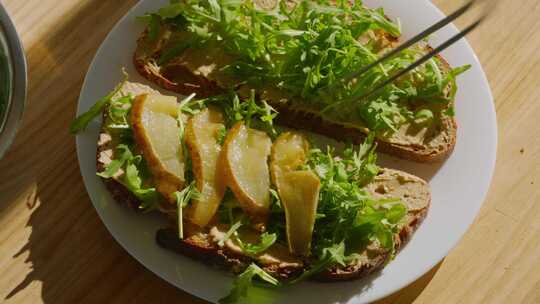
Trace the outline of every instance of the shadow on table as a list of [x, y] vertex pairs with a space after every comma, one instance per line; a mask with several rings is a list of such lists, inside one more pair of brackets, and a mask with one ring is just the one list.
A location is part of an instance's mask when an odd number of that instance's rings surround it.
[[410, 303], [414, 302], [416, 298], [420, 295], [431, 281], [441, 266], [444, 260], [440, 262], [428, 272], [418, 279], [404, 288], [374, 303], [375, 304], [381, 304]]
[[[23, 280], [10, 282], [12, 289], [4, 290], [0, 302], [35, 302], [35, 293], [41, 289], [41, 301], [45, 303], [159, 303], [163, 302], [190, 303], [204, 303], [167, 284], [147, 270], [126, 253], [112, 238], [105, 228], [91, 204], [83, 184], [77, 163], [74, 137], [67, 130], [75, 114], [80, 89], [86, 72], [98, 46], [115, 23], [137, 0], [112, 1], [88, 0], [65, 4], [73, 7], [67, 15], [61, 16], [41, 40], [25, 46], [29, 65], [29, 98], [22, 128], [11, 150], [0, 163], [0, 218], [18, 206], [6, 204], [18, 198], [26, 200], [31, 212], [24, 231], [31, 230], [27, 243], [13, 257], [12, 262], [25, 256], [25, 263], [30, 269]], [[36, 31], [29, 28], [25, 31], [29, 36]], [[16, 234], [24, 235], [22, 227]], [[9, 273], [20, 279], [21, 274]], [[47, 15], [42, 21], [51, 22]], [[40, 26], [38, 21], [33, 27]]]
[[[13, 258], [27, 256], [26, 262], [32, 269], [2, 300], [14, 300], [35, 282], [41, 282], [41, 298], [44, 303], [163, 303], [167, 302], [188, 303], [205, 303], [165, 283], [143, 267], [126, 253], [112, 238], [99, 219], [86, 194], [77, 163], [74, 137], [68, 133], [68, 127], [74, 115], [79, 93], [86, 71], [97, 48], [115, 22], [134, 4], [137, 0], [113, 1], [90, 0], [75, 9], [75, 13], [59, 21], [52, 32], [46, 34], [44, 39], [26, 47], [29, 64], [29, 98], [23, 126], [12, 149], [0, 163], [0, 189], [6, 189], [5, 193], [0, 193], [1, 201], [12, 202], [16, 196], [25, 196], [31, 211], [27, 225], [31, 230], [28, 242]], [[415, 289], [410, 293], [414, 299], [429, 282], [438, 268], [437, 267], [409, 287]], [[0, 211], [6, 210], [12, 206], [0, 206]], [[16, 166], [9, 166], [14, 162], [21, 162]], [[433, 174], [429, 169], [426, 178]]]

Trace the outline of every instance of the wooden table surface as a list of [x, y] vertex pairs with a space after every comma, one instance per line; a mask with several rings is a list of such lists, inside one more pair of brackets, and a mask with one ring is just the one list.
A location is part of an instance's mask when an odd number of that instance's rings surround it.
[[[24, 122], [13, 147], [0, 164], [0, 302], [21, 303], [206, 303], [169, 285], [139, 264], [116, 243], [107, 231], [92, 206], [84, 187], [77, 162], [74, 138], [68, 132], [68, 125], [74, 116], [78, 97], [86, 71], [101, 41], [116, 22], [137, 1], [73, 0], [1, 0], [10, 13], [22, 37], [29, 64], [29, 97]], [[536, 0], [502, 0], [494, 16], [483, 27], [468, 38], [480, 59], [489, 79], [495, 99], [498, 117], [499, 139], [497, 166], [490, 192], [480, 214], [467, 234], [441, 263], [413, 284], [385, 299], [380, 303], [540, 303], [540, 139], [538, 135], [540, 115], [540, 2]], [[437, 5], [447, 12], [456, 5], [455, 1], [437, 0]]]

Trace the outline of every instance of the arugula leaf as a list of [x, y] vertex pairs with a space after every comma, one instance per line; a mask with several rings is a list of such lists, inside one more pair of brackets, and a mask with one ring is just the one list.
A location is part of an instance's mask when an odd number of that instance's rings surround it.
[[391, 206], [392, 207], [375, 209], [373, 204], [367, 208], [358, 213], [353, 227], [361, 227], [363, 235], [360, 237], [364, 240], [369, 239], [376, 239], [385, 249], [390, 250], [393, 255], [394, 251], [394, 233], [396, 233], [397, 224], [404, 218], [407, 213], [407, 208], [400, 202], [396, 203]]
[[455, 116], [455, 108], [452, 106], [449, 107], [449, 108], [444, 111], [444, 114], [451, 117]]
[[464, 66], [452, 69], [448, 74], [446, 78], [443, 82], [442, 84], [443, 88], [445, 88], [449, 85], [451, 86], [451, 90], [448, 99], [453, 101], [457, 92], [457, 87], [456, 78], [461, 74], [469, 70], [472, 66], [470, 65], [466, 65]]
[[396, 204], [391, 207], [386, 213], [385, 217], [389, 222], [393, 224], [397, 224], [406, 214], [407, 213], [407, 209], [404, 205], [400, 204]]
[[180, 191], [176, 191], [174, 194], [176, 198], [177, 204], [177, 217], [178, 225], [179, 239], [183, 239], [184, 236], [183, 231], [183, 209], [188, 205], [191, 200], [200, 198], [200, 192], [197, 190], [195, 181], [192, 181], [187, 187]]
[[[451, 102], [455, 94], [455, 77], [468, 67], [458, 68], [445, 74], [441, 71], [439, 59], [434, 58], [392, 84], [362, 100], [357, 99], [389, 76], [405, 68], [426, 53], [426, 48], [422, 45], [412, 47], [349, 82], [342, 81], [343, 77], [375, 61], [392, 46], [390, 37], [398, 37], [401, 31], [399, 23], [389, 20], [382, 9], [369, 9], [363, 6], [361, 1], [351, 2], [340, 1], [332, 4], [325, 0], [301, 1], [292, 9], [282, 1], [273, 10], [267, 11], [252, 1], [187, 0], [166, 7], [157, 12], [163, 22], [171, 24], [175, 18], [181, 18], [186, 26], [181, 28], [193, 34], [188, 44], [192, 47], [218, 47], [235, 59], [222, 70], [232, 74], [242, 82], [258, 89], [269, 85], [280, 89], [292, 97], [293, 102], [311, 107], [324, 113], [334, 120], [352, 122], [362, 120], [371, 130], [387, 133], [396, 132], [402, 124], [415, 121], [415, 115], [407, 104], [412, 100], [420, 100], [424, 102]], [[170, 47], [162, 53], [160, 62], [164, 63], [183, 52], [186, 46], [181, 44]], [[448, 85], [452, 89], [447, 92]]]
[[300, 276], [295, 279], [291, 281], [291, 284], [295, 284], [307, 279], [335, 265], [345, 266], [357, 257], [355, 254], [347, 256], [345, 253], [345, 242], [341, 242], [328, 247], [324, 248], [320, 257], [318, 261], [310, 267], [307, 271], [303, 272]]
[[216, 139], [219, 144], [219, 145], [223, 145], [227, 134], [227, 130], [226, 127], [223, 126], [217, 130]]
[[270, 203], [272, 213], [283, 213], [284, 211], [279, 195], [276, 190], [272, 189], [270, 189], [271, 199], [271, 205]]
[[159, 15], [155, 14], [150, 14], [147, 21], [148, 25], [148, 39], [152, 42], [157, 40], [161, 31], [161, 19]]
[[428, 109], [423, 109], [416, 112], [415, 117], [415, 123], [420, 125], [424, 125], [428, 124], [432, 122], [434, 118], [434, 115], [432, 111]]
[[[308, 154], [307, 161], [304, 169], [311, 170], [318, 175], [321, 181], [321, 187], [312, 243], [313, 252], [319, 259], [319, 267], [329, 267], [322, 257], [327, 257], [332, 252], [334, 257], [340, 256], [341, 248], [328, 252], [334, 245], [343, 243], [343, 251], [347, 253], [356, 251], [363, 248], [371, 242], [378, 241], [385, 249], [394, 252], [393, 236], [397, 231], [398, 224], [407, 212], [406, 207], [398, 200], [394, 199], [374, 200], [363, 187], [372, 181], [379, 171], [376, 161], [374, 134], [370, 133], [364, 143], [355, 148], [348, 148], [344, 150], [342, 156], [337, 157], [330, 147], [325, 153], [319, 149], [311, 149]], [[343, 260], [337, 259], [336, 263], [341, 264]]]
[[127, 161], [133, 158], [133, 155], [127, 145], [121, 144], [116, 147], [115, 154], [120, 156], [114, 159], [106, 166], [105, 171], [96, 174], [99, 176], [106, 179], [112, 178], [124, 165]]
[[72, 134], [76, 134], [84, 130], [91, 121], [96, 117], [100, 115], [105, 107], [108, 106], [112, 98], [119, 93], [121, 89], [127, 81], [127, 74], [125, 74], [124, 80], [118, 85], [116, 87], [113, 91], [106, 96], [99, 100], [86, 112], [82, 114], [75, 119], [70, 126], [70, 131]]
[[265, 282], [274, 286], [280, 286], [279, 281], [267, 273], [253, 262], [244, 272], [237, 276], [237, 277], [233, 283], [233, 287], [228, 296], [225, 297], [219, 300], [219, 304], [230, 304], [237, 303], [243, 298], [247, 298], [249, 290], [253, 287], [253, 279], [258, 278]]
[[110, 120], [107, 127], [113, 125], [117, 127], [122, 126], [129, 128], [128, 123], [128, 115], [132, 105], [133, 99], [134, 98], [130, 95], [124, 96], [114, 100], [111, 99], [108, 109], [108, 117]]
[[264, 232], [261, 236], [260, 243], [258, 244], [254, 244], [243, 242], [237, 235], [236, 239], [242, 251], [249, 255], [257, 255], [265, 251], [269, 248], [276, 242], [277, 238], [277, 234], [273, 233], [269, 234], [268, 232]]
[[180, 42], [176, 43], [174, 47], [169, 48], [165, 49], [159, 58], [158, 62], [158, 65], [163, 65], [167, 63], [171, 60], [184, 53], [185, 50], [193, 46], [194, 43], [195, 42], [189, 39], [185, 39]]
[[145, 167], [142, 163], [142, 157], [139, 155], [130, 159], [126, 162], [125, 173], [121, 178], [121, 183], [143, 203], [139, 208], [146, 212], [153, 210], [157, 207], [157, 203], [161, 196], [154, 187], [146, 188], [143, 185], [143, 175], [141, 171]]
[[241, 219], [231, 226], [222, 239], [219, 240], [218, 245], [219, 247], [223, 247], [224, 246], [226, 241], [230, 239], [242, 225], [242, 219]]
[[263, 101], [258, 102], [254, 90], [250, 90], [250, 97], [242, 101], [239, 96], [232, 91], [227, 94], [214, 96], [204, 99], [198, 101], [198, 103], [205, 106], [212, 104], [219, 106], [223, 109], [226, 126], [228, 128], [232, 127], [235, 123], [242, 121], [249, 127], [253, 127], [267, 132], [273, 136], [278, 135], [274, 125], [274, 120], [278, 114], [276, 110], [263, 100]]
[[[241, 102], [239, 97], [235, 94], [232, 95], [232, 102], [226, 102], [222, 105], [224, 106], [225, 118], [229, 127], [239, 121], [244, 121], [247, 127], [251, 127], [251, 124], [256, 124], [258, 128], [262, 129], [268, 132], [273, 136], [278, 135], [273, 122], [278, 113], [274, 108], [269, 105], [264, 100], [258, 103], [255, 95], [255, 91], [251, 89], [249, 98]], [[258, 117], [258, 120], [253, 119]]]
[[180, 102], [179, 108], [179, 112], [181, 113], [185, 113], [190, 115], [194, 115], [198, 113], [207, 106], [206, 105], [204, 98], [203, 100], [195, 99], [196, 94], [192, 92], [192, 94], [188, 96]]

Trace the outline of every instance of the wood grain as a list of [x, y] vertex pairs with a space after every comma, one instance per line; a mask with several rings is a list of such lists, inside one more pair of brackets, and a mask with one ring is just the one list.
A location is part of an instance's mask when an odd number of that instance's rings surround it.
[[[206, 303], [167, 284], [140, 265], [113, 240], [97, 216], [84, 189], [76, 158], [74, 138], [68, 134], [68, 126], [75, 113], [77, 100], [84, 76], [95, 51], [113, 25], [137, 1], [69, 0], [2, 0], [13, 18], [22, 37], [29, 64], [29, 99], [23, 125], [12, 149], [0, 164], [0, 302], [11, 303]], [[538, 122], [540, 115], [540, 51], [540, 36], [537, 32], [540, 27], [540, 2], [533, 0], [502, 0], [495, 16], [469, 38], [487, 73], [496, 102], [499, 131], [499, 143], [497, 167], [489, 195], [475, 223], [458, 245], [440, 264], [413, 284], [380, 302], [387, 303], [540, 303], [540, 142]], [[456, 5], [455, 1], [436, 0], [437, 4], [447, 13]]]

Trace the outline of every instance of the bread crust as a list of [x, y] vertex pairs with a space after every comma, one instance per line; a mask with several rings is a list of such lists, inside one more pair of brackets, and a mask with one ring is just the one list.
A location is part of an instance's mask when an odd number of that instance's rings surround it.
[[207, 79], [201, 76], [193, 74], [188, 68], [180, 65], [175, 65], [175, 71], [169, 71], [177, 77], [176, 82], [169, 79], [159, 71], [152, 67], [153, 64], [150, 58], [148, 58], [144, 51], [145, 40], [147, 36], [147, 30], [137, 39], [137, 47], [133, 57], [133, 63], [135, 68], [139, 74], [148, 80], [167, 90], [175, 92], [184, 95], [189, 95], [194, 93], [199, 97], [207, 97], [221, 93], [222, 89], [214, 82]]
[[[359, 144], [363, 142], [366, 136], [361, 130], [340, 125], [324, 119], [319, 116], [309, 112], [291, 110], [290, 108], [277, 104], [271, 104], [279, 113], [277, 117], [278, 123], [295, 129], [306, 130], [310, 130], [320, 134], [340, 141], [351, 142], [355, 144]], [[456, 142], [457, 124], [455, 118], [449, 118], [444, 122], [448, 124], [449, 136], [449, 142], [446, 143], [443, 149], [438, 150], [426, 149], [413, 145], [400, 145], [377, 139], [377, 151], [395, 156], [401, 158], [424, 163], [438, 162], [447, 158], [453, 150]]]

